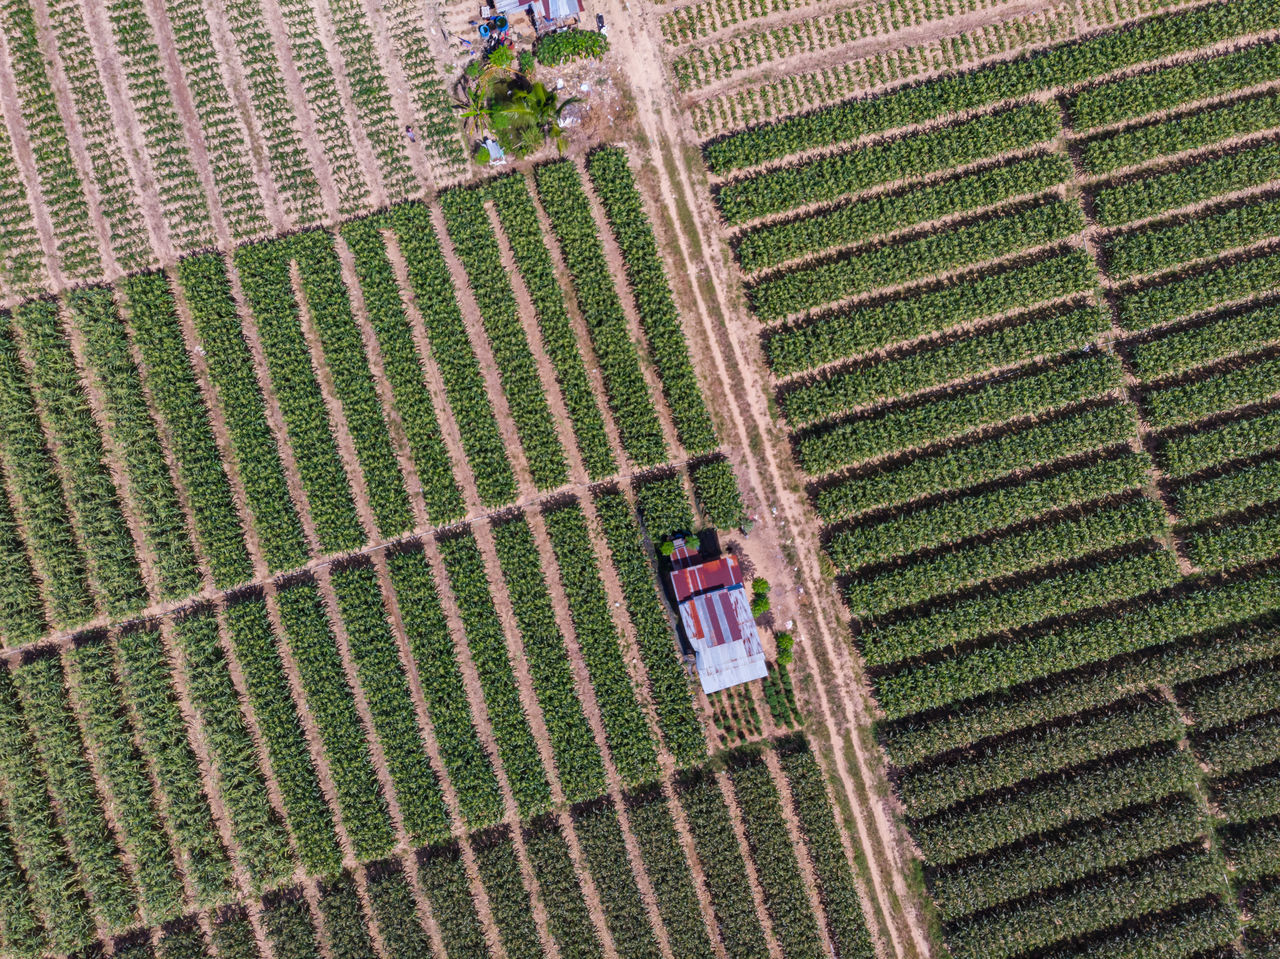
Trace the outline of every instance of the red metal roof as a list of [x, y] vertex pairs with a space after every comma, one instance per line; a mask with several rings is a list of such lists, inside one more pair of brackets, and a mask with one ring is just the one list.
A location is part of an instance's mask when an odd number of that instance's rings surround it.
[[678, 603], [698, 594], [743, 583], [738, 562], [733, 555], [727, 554], [713, 560], [672, 570], [670, 574], [670, 581]]

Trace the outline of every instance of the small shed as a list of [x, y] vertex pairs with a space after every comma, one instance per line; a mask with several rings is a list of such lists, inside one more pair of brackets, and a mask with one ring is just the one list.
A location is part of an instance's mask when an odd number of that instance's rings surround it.
[[551, 22], [580, 17], [585, 9], [582, 0], [532, 0], [495, 0], [495, 10], [513, 20], [514, 15], [522, 11], [532, 13], [536, 23]]
[[505, 166], [507, 162], [504, 151], [496, 140], [486, 137], [483, 142], [483, 146], [488, 153], [490, 166]]
[[728, 554], [705, 561], [686, 546], [683, 539], [676, 539], [669, 581], [678, 606], [684, 634], [693, 650], [702, 689], [706, 694], [767, 676], [767, 662], [751, 608], [750, 597], [743, 583], [740, 566], [736, 558]]

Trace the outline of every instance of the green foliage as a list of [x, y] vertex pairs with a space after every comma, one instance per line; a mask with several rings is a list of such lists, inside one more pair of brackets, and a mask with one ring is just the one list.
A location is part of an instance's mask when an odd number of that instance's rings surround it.
[[620, 638], [614, 625], [610, 606], [600, 579], [597, 560], [580, 506], [573, 504], [545, 513], [543, 517], [553, 545], [578, 643], [586, 662], [607, 735], [609, 748], [622, 780], [631, 784], [652, 781], [658, 774], [655, 744], [650, 734], [623, 657]]
[[443, 761], [468, 825], [474, 829], [499, 822], [503, 815], [503, 803], [494, 771], [479, 738], [458, 664], [454, 640], [449, 630], [430, 569], [420, 547], [389, 555], [389, 566], [406, 635], [417, 666], [427, 707]]
[[716, 436], [689, 354], [689, 349], [654, 235], [625, 152], [615, 147], [603, 147], [592, 152], [587, 159], [587, 169], [622, 255], [636, 309], [652, 355], [681, 445], [691, 454], [706, 453], [715, 448]]
[[[323, 918], [330, 949], [334, 959], [374, 959], [376, 954], [365, 921], [362, 907], [354, 881], [349, 872], [344, 871], [337, 877], [319, 884], [319, 910]], [[371, 877], [369, 885], [372, 891], [373, 882]]]
[[547, 816], [533, 822], [524, 832], [525, 846], [547, 910], [549, 927], [564, 959], [599, 959], [603, 953], [587, 908], [578, 876], [569, 855], [568, 846], [554, 817]]
[[[219, 959], [261, 959], [254, 936], [254, 931], [246, 914], [241, 911], [229, 909], [223, 911], [213, 919], [211, 940]], [[336, 955], [334, 959], [348, 959]]]
[[491, 507], [511, 501], [516, 496], [515, 483], [478, 363], [455, 298], [452, 282], [426, 207], [411, 202], [395, 208], [390, 215], [429, 340], [461, 438], [482, 502]]
[[1167, 333], [1152, 340], [1137, 343], [1128, 349], [1134, 374], [1143, 380], [1183, 373], [1198, 366], [1280, 340], [1280, 307], [1270, 304], [1255, 309], [1212, 317], [1208, 322]]
[[394, 785], [406, 831], [417, 841], [439, 841], [450, 836], [449, 818], [439, 782], [428, 761], [422, 736], [414, 719], [415, 713], [408, 682], [384, 608], [376, 572], [371, 566], [360, 564], [334, 570], [331, 579], [360, 684]]
[[18, 861], [12, 838], [6, 825], [0, 824], [0, 944], [14, 956], [30, 959], [39, 955], [45, 949], [46, 941], [27, 880]]
[[190, 533], [167, 466], [156, 425], [152, 422], [141, 388], [138, 371], [130, 355], [128, 340], [109, 289], [92, 288], [74, 291], [67, 296], [72, 321], [84, 337], [86, 353], [102, 390], [111, 434], [120, 455], [145, 544], [153, 552], [162, 598], [175, 598], [193, 593], [200, 585]]
[[262, 922], [273, 950], [278, 959], [320, 959], [321, 953], [318, 938], [307, 903], [300, 890], [296, 889], [273, 894], [263, 900]]
[[715, 777], [704, 769], [684, 776], [678, 787], [678, 798], [684, 809], [703, 869], [712, 906], [727, 952], [736, 957], [766, 957], [768, 952], [747, 881], [744, 861], [730, 822], [724, 796]]
[[746, 517], [737, 480], [732, 466], [726, 458], [716, 458], [691, 467], [690, 474], [698, 507], [708, 524], [715, 529], [729, 529], [739, 526]]
[[586, 194], [575, 166], [567, 160], [538, 166], [535, 171], [537, 189], [573, 281], [579, 308], [585, 321], [600, 368], [606, 392], [624, 450], [636, 465], [649, 467], [666, 459], [666, 445], [640, 366], [640, 360], [607, 263]]
[[265, 780], [258, 766], [256, 747], [239, 709], [238, 697], [218, 639], [218, 623], [209, 609], [200, 609], [176, 622], [174, 637], [184, 656], [186, 678], [192, 700], [200, 716], [215, 768], [218, 773], [221, 793], [231, 815], [240, 860], [256, 889], [278, 885], [291, 875], [295, 865], [284, 825], [269, 803]]
[[440, 198], [450, 239], [468, 278], [498, 370], [502, 388], [535, 486], [542, 491], [562, 485], [567, 480], [567, 465], [537, 369], [536, 359], [524, 332], [510, 279], [505, 271], [485, 206], [483, 194], [476, 190], [456, 189], [444, 193]]
[[803, 325], [781, 327], [765, 335], [765, 350], [775, 375], [783, 376], [872, 351], [895, 341], [953, 329], [964, 323], [1094, 288], [1097, 276], [1092, 259], [1082, 251], [1075, 250], [1024, 266], [1009, 267], [920, 294], [914, 293], [873, 306], [859, 306], [829, 314]]
[[792, 259], [837, 247], [847, 246], [895, 230], [963, 212], [977, 210], [1015, 197], [1030, 196], [1071, 178], [1070, 162], [1058, 153], [1014, 161], [949, 178], [935, 184], [913, 184], [901, 190], [850, 201], [826, 212], [758, 227], [735, 240], [736, 253], [743, 270], [749, 272], [766, 269]]
[[654, 959], [661, 955], [632, 871], [616, 811], [610, 799], [606, 798], [574, 811], [574, 827], [579, 843], [603, 904], [606, 924], [620, 956], [626, 959]]
[[371, 868], [368, 872], [368, 894], [381, 935], [389, 954], [401, 959], [426, 959], [433, 954], [428, 937], [418, 918], [412, 892], [400, 864], [394, 861]]
[[634, 626], [664, 741], [679, 765], [689, 765], [706, 758], [705, 736], [693, 706], [689, 679], [679, 657], [679, 644], [659, 595], [651, 564], [640, 539], [640, 532], [625, 498], [619, 492], [603, 492], [596, 497], [596, 508], [625, 598], [628, 613]]
[[1280, 233], [1280, 200], [1263, 200], [1168, 226], [1119, 235], [1106, 244], [1106, 252], [1112, 272], [1119, 278], [1163, 270], [1188, 261], [1215, 256], [1230, 248], [1246, 246]]
[[543, 955], [534, 921], [530, 897], [523, 884], [519, 865], [509, 829], [505, 826], [472, 836], [471, 843], [479, 874], [489, 900], [504, 950], [510, 959], [538, 959]]
[[[248, 579], [252, 573], [241, 524], [210, 424], [209, 415], [186, 350], [172, 294], [164, 274], [155, 273], [126, 278], [122, 282], [133, 339], [146, 365], [145, 379], [177, 464], [177, 472], [193, 514], [195, 537], [211, 569], [215, 585], [223, 589]], [[104, 323], [104, 333], [112, 324]]]
[[[366, 541], [312, 364], [291, 279], [292, 240], [241, 247], [235, 255], [235, 265], [265, 353], [274, 393], [288, 432], [289, 442], [307, 498], [320, 546], [325, 553], [355, 549]], [[378, 434], [385, 437], [385, 428], [379, 424]]]
[[588, 476], [594, 480], [615, 472], [616, 465], [604, 426], [604, 418], [593, 394], [560, 286], [524, 176], [517, 174], [501, 178], [488, 184], [485, 190], [492, 199], [536, 313], [543, 346], [552, 364]]
[[479, 957], [487, 956], [483, 933], [468, 886], [468, 881], [456, 844], [422, 850], [417, 856], [419, 883], [439, 927], [448, 956]]
[[482, 556], [472, 535], [468, 532], [440, 541], [439, 546], [466, 635], [466, 641], [478, 674], [499, 754], [520, 811], [526, 817], [545, 811], [551, 800], [549, 783], [520, 699], [518, 686], [513, 673], [502, 625], [495, 608]]
[[647, 534], [653, 542], [668, 539], [678, 534], [691, 532], [694, 527], [694, 518], [687, 494], [684, 488], [682, 476], [676, 472], [669, 472], [652, 477], [639, 479], [635, 485], [637, 504]]
[[243, 484], [262, 550], [271, 571], [300, 567], [308, 554], [301, 524], [288, 491], [276, 442], [266, 421], [264, 400], [255, 376], [253, 361], [242, 331], [223, 260], [211, 253], [180, 260], [177, 270], [182, 290], [191, 312], [226, 421], [239, 476]]
[[257, 726], [264, 740], [274, 780], [279, 786], [290, 829], [301, 861], [309, 871], [322, 875], [334, 875], [341, 867], [341, 853], [338, 847], [333, 820], [312, 762], [263, 600], [253, 596], [228, 605], [226, 615], [236, 658], [244, 675], [249, 701], [254, 710]]
[[1052, 197], [1039, 205], [955, 227], [941, 229], [917, 239], [860, 250], [825, 262], [773, 275], [750, 286], [748, 293], [754, 312], [764, 322], [776, 320], [875, 289], [888, 287], [1004, 256], [1069, 236], [1084, 228], [1084, 218], [1077, 204]]
[[704, 146], [704, 155], [711, 170], [717, 174], [779, 158], [798, 151], [854, 139], [867, 134], [1023, 96], [1039, 90], [1073, 85], [1118, 69], [1185, 50], [1209, 45], [1235, 35], [1252, 34], [1272, 24], [1280, 25], [1280, 14], [1265, 0], [1246, 0], [1228, 5], [1216, 5], [1152, 17], [1126, 30], [1100, 33], [1075, 42], [1033, 51], [1008, 61], [965, 73], [952, 73], [914, 86], [905, 86], [881, 97], [850, 101], [728, 136]]
[[540, 39], [535, 49], [534, 54], [539, 64], [552, 66], [578, 59], [602, 57], [608, 49], [608, 42], [603, 33], [576, 29], [572, 29], [549, 34]]
[[[759, 217], [853, 194], [877, 184], [886, 183], [990, 157], [1052, 139], [1062, 129], [1058, 115], [1041, 104], [1035, 104], [987, 115], [936, 130], [910, 134], [894, 140], [733, 181], [721, 187], [715, 196], [718, 205], [729, 224], [740, 224]], [[718, 145], [709, 145], [708, 154]]]
[[1148, 392], [1143, 399], [1147, 419], [1154, 429], [1161, 429], [1181, 425], [1233, 408], [1263, 401], [1280, 389], [1280, 359], [1260, 359], [1255, 356], [1242, 360], [1235, 369], [1225, 370], [1205, 378]]
[[576, 689], [564, 638], [559, 629], [531, 530], [522, 516], [493, 527], [493, 538], [536, 693], [548, 732], [563, 792], [570, 803], [598, 796], [605, 791], [604, 767]]
[[325, 617], [317, 585], [303, 579], [277, 592], [281, 617], [305, 693], [307, 706], [319, 729], [347, 831], [357, 856], [364, 860], [386, 854], [396, 842], [387, 802], [374, 769], [352, 691], [348, 684], [335, 641]]
[[24, 721], [35, 743], [40, 768], [57, 809], [60, 823], [81, 881], [89, 895], [92, 913], [103, 927], [117, 933], [129, 928], [137, 920], [138, 902], [125, 869], [122, 853], [107, 823], [101, 798], [85, 755], [85, 746], [71, 708], [59, 658], [55, 655], [32, 659], [15, 667], [12, 678], [21, 703]]
[[104, 449], [60, 319], [57, 302], [40, 299], [20, 306], [14, 313], [15, 326], [31, 363], [31, 388], [62, 474], [72, 523], [83, 541], [89, 561], [89, 579], [103, 608], [114, 617], [137, 611], [146, 604], [147, 598], [132, 538], [124, 519], [118, 494], [106, 465]]
[[394, 271], [378, 228], [385, 225], [385, 217], [375, 216], [343, 224], [339, 232], [351, 252], [365, 310], [377, 339], [384, 372], [409, 445], [428, 514], [433, 523], [440, 524], [460, 518], [465, 510], [415, 345]]

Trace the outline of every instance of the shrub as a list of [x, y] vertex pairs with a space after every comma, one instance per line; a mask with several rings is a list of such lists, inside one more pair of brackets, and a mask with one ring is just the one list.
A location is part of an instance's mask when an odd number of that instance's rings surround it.
[[573, 60], [585, 58], [599, 58], [608, 50], [607, 38], [601, 33], [582, 30], [568, 30], [551, 34], [540, 40], [534, 52], [537, 62], [543, 65], [557, 65]]

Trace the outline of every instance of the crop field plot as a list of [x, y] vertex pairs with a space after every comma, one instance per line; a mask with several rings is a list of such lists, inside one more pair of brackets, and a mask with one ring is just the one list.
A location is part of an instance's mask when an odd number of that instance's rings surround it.
[[[1270, 160], [1280, 134], [1280, 7], [1246, 1], [1189, 5], [1072, 4], [1019, 16], [1020, 34], [976, 67], [976, 40], [962, 57], [909, 47], [854, 60], [863, 39], [897, 6], [903, 31], [933, 5], [882, 4], [841, 13], [701, 5], [663, 14], [664, 36], [711, 174], [710, 193], [751, 313], [776, 402], [879, 711], [874, 734], [888, 763], [893, 805], [922, 864], [928, 911], [952, 956], [1270, 956], [1279, 948], [1275, 665], [1280, 576], [1277, 316], [1280, 166]], [[845, 64], [805, 73], [840, 21]], [[1000, 4], [967, 4], [965, 9], [990, 22]]]

